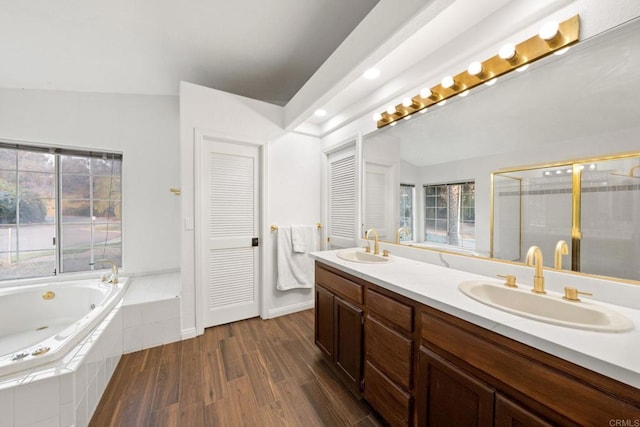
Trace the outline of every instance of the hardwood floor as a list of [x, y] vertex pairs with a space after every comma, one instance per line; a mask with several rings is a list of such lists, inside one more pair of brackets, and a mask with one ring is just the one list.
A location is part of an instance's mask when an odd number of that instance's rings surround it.
[[364, 427], [381, 425], [365, 403], [349, 392], [324, 359], [313, 341], [313, 309], [265, 321], [255, 318], [207, 329], [203, 335], [195, 338], [129, 354], [123, 356], [90, 422], [90, 426], [176, 426], [187, 427], [210, 426], [353, 426]]

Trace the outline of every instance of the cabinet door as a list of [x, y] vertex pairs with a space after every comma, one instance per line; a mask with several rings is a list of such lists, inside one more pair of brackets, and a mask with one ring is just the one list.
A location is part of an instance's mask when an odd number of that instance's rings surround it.
[[526, 409], [505, 397], [499, 394], [496, 394], [495, 419], [495, 427], [550, 427], [553, 426]]
[[315, 290], [315, 343], [321, 350], [329, 356], [333, 358], [334, 350], [334, 294], [330, 292], [321, 286], [316, 285]]
[[354, 391], [360, 391], [360, 383], [362, 376], [362, 340], [363, 318], [363, 310], [334, 295], [334, 302], [335, 352], [334, 359], [337, 366], [343, 371], [347, 378], [350, 386]]
[[419, 419], [419, 425], [432, 427], [469, 426], [483, 426], [492, 427], [494, 414], [493, 408], [495, 391], [480, 381], [466, 373], [453, 364], [421, 346], [419, 358], [419, 375], [418, 379], [419, 399], [418, 405]]

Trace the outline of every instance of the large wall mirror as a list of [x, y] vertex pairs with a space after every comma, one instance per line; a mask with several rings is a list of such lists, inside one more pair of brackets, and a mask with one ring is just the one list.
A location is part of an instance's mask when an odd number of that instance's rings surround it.
[[[640, 152], [640, 110], [638, 103], [640, 90], [640, 18], [579, 43], [562, 55], [552, 55], [533, 64], [526, 70], [500, 77], [495, 85], [476, 88], [467, 96], [450, 99], [446, 105], [430, 107], [424, 114], [417, 113], [409, 120], [374, 131], [363, 138], [362, 230], [376, 227], [382, 240], [407, 245], [462, 252], [488, 257], [492, 255], [491, 196], [492, 172], [531, 168], [530, 165], [554, 165]], [[635, 264], [640, 254], [640, 168], [634, 170], [636, 178], [627, 175], [633, 166], [640, 163], [637, 159], [621, 161], [611, 173], [604, 172], [599, 175], [625, 182], [625, 192], [612, 191], [597, 200], [598, 211], [583, 211], [583, 218], [598, 219], [606, 211], [613, 218], [622, 218], [628, 223], [624, 231], [625, 248], [618, 248], [608, 240], [607, 246], [582, 259], [579, 271], [639, 281], [639, 270], [611, 270], [611, 265], [620, 264], [619, 255], [633, 247]], [[515, 198], [501, 201], [501, 219], [520, 229], [512, 231], [515, 236], [526, 224], [522, 224], [521, 201]], [[540, 205], [549, 226], [565, 221], [565, 206], [556, 210], [564, 217], [554, 220], [554, 196]], [[504, 257], [496, 252], [493, 256], [521, 262], [522, 245], [502, 240]], [[554, 267], [555, 241], [525, 241], [539, 245], [543, 252], [546, 266]], [[500, 176], [506, 186], [517, 185], [520, 176]], [[612, 188], [620, 183], [611, 181], [600, 185]], [[588, 263], [595, 255], [597, 262]], [[563, 268], [571, 269], [570, 262]]]

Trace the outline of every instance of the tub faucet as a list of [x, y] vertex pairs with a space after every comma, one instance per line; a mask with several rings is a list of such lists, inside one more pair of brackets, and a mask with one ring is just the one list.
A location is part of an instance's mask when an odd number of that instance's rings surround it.
[[118, 268], [117, 264], [113, 261], [109, 259], [99, 259], [89, 264], [92, 265], [104, 263], [107, 263], [111, 265], [111, 278], [107, 281], [110, 283], [114, 284], [114, 285], [118, 283], [119, 274], [118, 272]]
[[531, 246], [528, 251], [526, 257], [526, 265], [534, 266], [535, 270], [534, 277], [534, 284], [532, 292], [539, 294], [546, 294], [546, 291], [544, 289], [543, 264], [543, 258], [541, 250], [538, 246]]
[[378, 235], [377, 231], [373, 228], [366, 230], [365, 237], [365, 239], [369, 240], [369, 234], [373, 232], [374, 234], [374, 254], [379, 254], [379, 248]]

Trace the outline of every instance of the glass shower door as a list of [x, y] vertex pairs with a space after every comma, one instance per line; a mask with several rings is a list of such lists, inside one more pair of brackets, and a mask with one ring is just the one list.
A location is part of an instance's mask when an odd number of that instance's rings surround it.
[[581, 221], [580, 268], [582, 272], [637, 280], [640, 276], [640, 160], [636, 157], [581, 164]]

